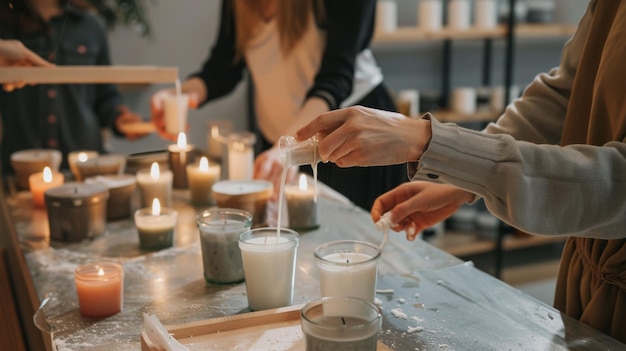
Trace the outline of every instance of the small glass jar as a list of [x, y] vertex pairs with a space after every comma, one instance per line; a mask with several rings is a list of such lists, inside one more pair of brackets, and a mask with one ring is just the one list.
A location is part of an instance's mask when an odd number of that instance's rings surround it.
[[294, 166], [307, 165], [307, 164], [313, 166], [320, 162], [321, 158], [318, 151], [319, 139], [315, 136], [303, 141], [298, 141], [292, 136], [280, 136], [278, 143], [278, 147], [280, 156], [286, 167]]

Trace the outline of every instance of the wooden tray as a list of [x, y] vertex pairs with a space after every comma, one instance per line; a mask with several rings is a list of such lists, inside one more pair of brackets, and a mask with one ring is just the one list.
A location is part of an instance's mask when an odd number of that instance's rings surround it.
[[0, 83], [10, 83], [17, 82], [47, 84], [96, 84], [100, 83], [123, 84], [158, 83], [174, 83], [178, 77], [178, 68], [174, 67], [138, 66], [57, 66], [53, 67], [0, 67]]
[[[300, 324], [300, 312], [302, 304], [288, 307], [247, 313], [216, 318], [166, 327], [168, 331], [182, 344], [192, 350], [254, 350], [301, 351], [305, 349], [304, 338]], [[160, 350], [142, 332], [141, 337], [142, 351], [156, 351]], [[392, 351], [379, 341], [377, 351]]]

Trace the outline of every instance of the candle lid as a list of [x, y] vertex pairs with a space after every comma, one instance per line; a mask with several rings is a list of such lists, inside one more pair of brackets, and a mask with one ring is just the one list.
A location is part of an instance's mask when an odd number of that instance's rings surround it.
[[213, 184], [212, 191], [217, 194], [233, 196], [253, 194], [263, 194], [267, 193], [270, 194], [273, 190], [273, 186], [271, 182], [262, 180], [222, 180]]
[[90, 184], [100, 183], [105, 185], [109, 189], [113, 189], [120, 188], [136, 184], [136, 177], [132, 175], [128, 174], [118, 174], [114, 175], [99, 175], [95, 177], [86, 178], [85, 183]]
[[88, 184], [73, 182], [69, 182], [60, 186], [46, 190], [44, 194], [47, 205], [55, 207], [66, 206], [79, 207], [106, 201], [110, 195], [106, 185], [99, 183]]
[[248, 132], [233, 132], [228, 135], [227, 139], [229, 143], [234, 142], [242, 143], [246, 145], [254, 145], [256, 142], [256, 137], [254, 133]]
[[120, 168], [123, 168], [125, 165], [125, 156], [113, 154], [103, 155], [91, 158], [88, 159], [76, 165], [84, 168], [92, 167], [106, 167], [120, 165]]

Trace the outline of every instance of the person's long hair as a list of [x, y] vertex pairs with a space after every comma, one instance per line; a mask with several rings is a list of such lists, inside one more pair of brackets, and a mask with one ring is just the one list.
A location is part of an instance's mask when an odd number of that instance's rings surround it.
[[[317, 21], [322, 22], [324, 15], [324, 9], [322, 0], [275, 0], [277, 5], [275, 17], [277, 22], [282, 52], [284, 56], [288, 55], [303, 35], [308, 27], [313, 12]], [[257, 30], [264, 20], [261, 14], [263, 1], [255, 0], [231, 0], [235, 16], [236, 36], [237, 41], [236, 45], [238, 56], [242, 57], [246, 46], [250, 39], [255, 35]]]

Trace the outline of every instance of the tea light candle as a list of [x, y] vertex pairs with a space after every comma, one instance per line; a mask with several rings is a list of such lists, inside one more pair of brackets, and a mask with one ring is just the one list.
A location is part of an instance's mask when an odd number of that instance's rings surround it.
[[168, 146], [169, 162], [170, 168], [173, 174], [173, 187], [182, 189], [187, 188], [187, 181], [186, 166], [193, 161], [191, 152], [192, 152], [194, 146], [187, 144], [186, 134], [182, 132], [178, 134], [177, 144]]
[[120, 264], [109, 262], [84, 264], [75, 269], [75, 282], [78, 298], [80, 312], [83, 316], [95, 318], [101, 318], [110, 316], [115, 314], [122, 310], [123, 302], [124, 271]]
[[228, 178], [231, 180], [250, 180], [253, 178], [254, 160], [254, 153], [253, 146], [256, 141], [256, 138], [254, 134], [247, 132], [240, 133], [232, 133], [228, 139]]
[[267, 219], [267, 204], [273, 192], [273, 186], [271, 182], [260, 180], [237, 181], [227, 180], [222, 180], [213, 184], [212, 189], [212, 193], [218, 207], [223, 208], [232, 208], [245, 210], [253, 214], [253, 227], [261, 226], [265, 224]]
[[315, 195], [315, 189], [309, 187], [306, 175], [301, 174], [299, 178], [299, 185], [291, 184], [286, 185], [284, 190], [287, 204], [289, 227], [293, 229], [309, 229], [319, 227], [318, 216], [317, 198]]
[[35, 207], [45, 207], [44, 194], [46, 190], [62, 185], [64, 182], [64, 177], [62, 173], [56, 172], [52, 172], [51, 167], [45, 166], [42, 172], [31, 174], [28, 179], [30, 191], [32, 192], [33, 203]]
[[125, 167], [126, 160], [125, 156], [121, 155], [110, 154], [108, 155], [101, 155], [97, 157], [89, 158], [82, 162], [75, 163], [78, 175], [77, 179], [83, 180], [90, 177], [94, 177], [100, 175], [108, 175], [121, 174]]
[[77, 164], [99, 156], [99, 154], [97, 151], [87, 150], [82, 150], [78, 151], [73, 151], [68, 154], [68, 163], [71, 171], [76, 181], [84, 181], [78, 169]]
[[54, 171], [58, 171], [62, 160], [62, 154], [60, 151], [51, 149], [28, 149], [26, 150], [22, 150], [12, 153], [10, 159], [12, 167], [15, 173], [15, 181], [16, 185], [19, 190], [29, 190], [29, 175], [40, 172], [47, 166]]
[[207, 158], [203, 156], [198, 164], [191, 164], [187, 165], [187, 175], [191, 198], [192, 203], [198, 205], [210, 205], [213, 203], [212, 188], [213, 184], [219, 180], [221, 171], [220, 165], [214, 164], [210, 166]]
[[380, 309], [372, 302], [357, 298], [343, 297], [327, 297], [306, 304], [301, 311], [301, 326], [306, 342], [306, 350], [348, 350], [375, 351], [377, 347], [378, 335], [380, 331], [382, 320]]
[[256, 228], [239, 235], [239, 246], [241, 253], [249, 308], [254, 311], [288, 306], [292, 303], [295, 272], [295, 265], [296, 255], [299, 238], [295, 231], [287, 229], [280, 229], [280, 236], [277, 235], [277, 228]]
[[142, 204], [143, 207], [150, 207], [154, 198], [158, 198], [161, 204], [165, 206], [171, 206], [172, 198], [172, 187], [173, 175], [170, 170], [160, 170], [158, 163], [153, 162], [149, 170], [144, 169], [137, 172], [136, 176], [137, 180], [137, 184], [141, 192]]
[[377, 276], [377, 265], [382, 253], [378, 246], [366, 242], [347, 240], [339, 240], [322, 244], [315, 249], [314, 256], [317, 262], [322, 297], [331, 296], [358, 297], [373, 302], [375, 295]]
[[177, 211], [170, 208], [161, 208], [159, 198], [154, 198], [151, 208], [145, 208], [137, 210], [134, 215], [135, 223], [138, 231], [140, 248], [144, 250], [157, 250], [171, 247], [173, 244], [174, 230], [177, 220]]

